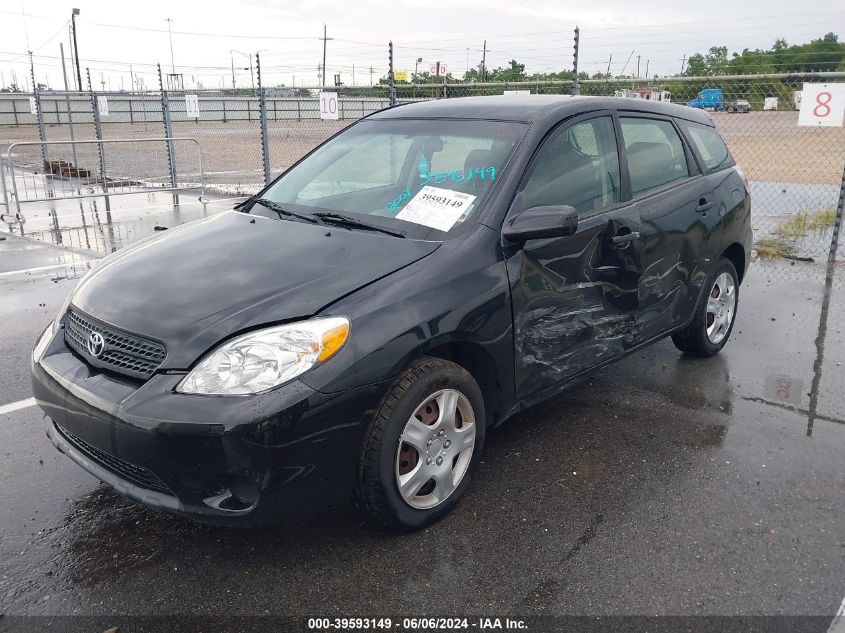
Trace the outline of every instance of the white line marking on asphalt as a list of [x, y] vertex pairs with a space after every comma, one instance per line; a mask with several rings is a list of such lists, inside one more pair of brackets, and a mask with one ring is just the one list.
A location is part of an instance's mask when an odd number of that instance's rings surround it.
[[831, 623], [827, 633], [845, 633], [845, 598], [844, 598], [838, 610]]
[[90, 259], [85, 261], [75, 262], [70, 262], [62, 264], [51, 265], [31, 268], [4, 272], [0, 273], [0, 277], [8, 276], [25, 273], [46, 270], [76, 266], [80, 266], [99, 261], [99, 259]]
[[11, 403], [4, 405], [0, 405], [0, 415], [6, 414], [22, 409], [34, 406], [36, 405], [36, 401], [34, 397], [32, 397], [27, 399], [16, 402]]

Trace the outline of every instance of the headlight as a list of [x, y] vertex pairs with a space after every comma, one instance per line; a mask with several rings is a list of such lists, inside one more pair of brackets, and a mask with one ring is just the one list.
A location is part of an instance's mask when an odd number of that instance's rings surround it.
[[349, 320], [343, 317], [329, 317], [288, 324], [251, 332], [228, 341], [211, 352], [177, 386], [177, 392], [194, 394], [233, 395], [253, 394], [268, 390], [292, 379], [335, 354], [346, 341], [349, 331]]
[[54, 334], [60, 329], [61, 322], [67, 311], [69, 307], [75, 291], [71, 291], [66, 298], [57, 314], [54, 319], [51, 326], [52, 333]]
[[67, 311], [73, 295], [73, 291], [68, 295], [54, 319], [49, 323], [42, 333], [33, 349], [33, 358], [36, 362], [40, 361], [49, 344], [60, 328], [61, 321]]

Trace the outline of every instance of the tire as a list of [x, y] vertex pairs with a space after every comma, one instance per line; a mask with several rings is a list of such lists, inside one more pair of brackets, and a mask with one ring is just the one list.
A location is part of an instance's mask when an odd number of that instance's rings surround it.
[[731, 261], [725, 258], [719, 258], [706, 282], [707, 293], [703, 293], [692, 320], [687, 327], [672, 334], [672, 340], [677, 348], [687, 354], [703, 358], [715, 355], [727, 344], [734, 325], [739, 304], [739, 282], [736, 270]]
[[[486, 420], [483, 398], [479, 387], [470, 374], [460, 366], [442, 359], [425, 357], [415, 362], [396, 380], [375, 414], [368, 429], [360, 457], [356, 487], [356, 503], [375, 520], [390, 529], [401, 531], [420, 529], [438, 520], [450, 512], [464, 493], [481, 458], [484, 443]], [[440, 414], [441, 410], [455, 410], [454, 422]], [[400, 478], [405, 482], [404, 493], [400, 491]], [[470, 430], [474, 434], [470, 446]], [[430, 479], [424, 479], [429, 473], [433, 473]], [[465, 423], [471, 417], [472, 424]]]

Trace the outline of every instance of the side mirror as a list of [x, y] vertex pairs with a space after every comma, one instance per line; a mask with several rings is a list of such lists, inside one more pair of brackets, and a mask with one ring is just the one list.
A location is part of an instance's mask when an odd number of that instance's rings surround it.
[[558, 206], [542, 206], [532, 207], [523, 211], [506, 222], [502, 231], [503, 238], [509, 243], [520, 243], [533, 239], [561, 237], [572, 235], [577, 231], [578, 223], [578, 216], [576, 211], [573, 207], [566, 205]]

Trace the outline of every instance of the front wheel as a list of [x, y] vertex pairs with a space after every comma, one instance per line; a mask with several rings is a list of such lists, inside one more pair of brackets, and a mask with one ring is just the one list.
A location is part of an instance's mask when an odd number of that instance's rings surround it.
[[442, 359], [424, 358], [411, 365], [396, 381], [375, 415], [368, 431], [360, 459], [356, 495], [358, 504], [379, 522], [393, 529], [406, 530], [419, 529], [441, 518], [455, 506], [467, 487], [473, 471], [480, 460], [485, 434], [485, 412], [481, 391], [472, 376], [460, 366]]
[[720, 258], [707, 280], [709, 291], [706, 297], [702, 298], [691, 323], [685, 328], [673, 334], [671, 338], [678, 349], [688, 354], [701, 357], [713, 356], [723, 348], [729, 339], [735, 321], [739, 297], [739, 284], [737, 272], [731, 261], [725, 258]]

